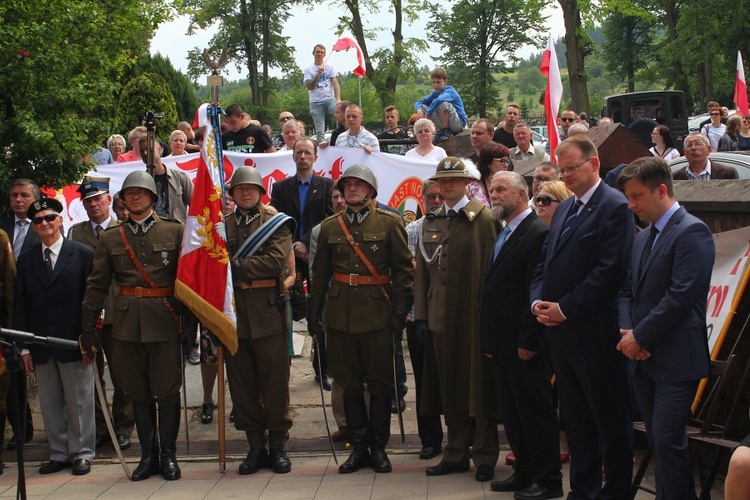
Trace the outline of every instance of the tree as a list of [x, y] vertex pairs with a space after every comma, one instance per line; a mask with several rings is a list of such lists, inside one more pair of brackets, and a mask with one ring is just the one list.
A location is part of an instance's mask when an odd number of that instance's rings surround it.
[[155, 73], [162, 77], [169, 87], [171, 93], [174, 98], [178, 120], [192, 122], [195, 112], [199, 105], [194, 86], [184, 74], [174, 68], [170, 60], [158, 53], [153, 55], [147, 53], [138, 58], [134, 66], [126, 71], [122, 81], [123, 85], [142, 73]]
[[573, 109], [579, 112], [590, 113], [590, 106], [587, 85], [587, 77], [585, 67], [585, 59], [593, 53], [593, 43], [583, 26], [581, 20], [581, 11], [579, 7], [583, 6], [586, 12], [592, 8], [588, 0], [557, 0], [562, 7], [564, 23], [566, 31], [565, 40], [566, 58], [572, 105]]
[[206, 48], [195, 47], [188, 52], [189, 65], [188, 74], [194, 80], [208, 72], [203, 59], [203, 50], [220, 52], [226, 50], [229, 61], [246, 68], [252, 96], [252, 107], [244, 110], [263, 122], [267, 118], [269, 99], [275, 88], [269, 73], [272, 68], [277, 68], [287, 73], [296, 69], [292, 48], [288, 42], [289, 38], [281, 35], [284, 23], [291, 15], [293, 9], [308, 0], [185, 0], [185, 5], [190, 15], [191, 23], [187, 34], [191, 34], [198, 29], [215, 29], [216, 33]]
[[[419, 0], [388, 0], [388, 2], [380, 2], [376, 0], [343, 0], [343, 4], [349, 14], [340, 18], [339, 28], [342, 32], [345, 27], [349, 27], [360, 46], [365, 61], [366, 77], [373, 85], [378, 95], [382, 108], [395, 103], [396, 86], [400, 80], [417, 73], [418, 61], [415, 55], [427, 49], [427, 43], [419, 38], [403, 38], [403, 19], [410, 23], [424, 10], [424, 3]], [[362, 12], [367, 11], [374, 14], [380, 11], [382, 5], [387, 5], [394, 16], [394, 26], [392, 30], [393, 43], [391, 47], [380, 48], [371, 55], [366, 42], [378, 31], [385, 28], [368, 29], [364, 24]], [[339, 5], [342, 0], [334, 0], [330, 5]]]
[[98, 148], [110, 133], [119, 78], [126, 66], [140, 54], [148, 50], [148, 43], [155, 27], [170, 15], [169, 3], [165, 0], [146, 2], [123, 0], [116, 3], [96, 1], [50, 0], [34, 4], [20, 0], [4, 0], [0, 5], [0, 24], [3, 34], [0, 38], [0, 151], [0, 186], [5, 187], [12, 178], [29, 177], [44, 186], [59, 186], [78, 180], [91, 166], [82, 159]]
[[627, 80], [627, 91], [632, 93], [635, 89], [635, 81], [636, 73], [646, 67], [653, 56], [654, 42], [654, 29], [656, 18], [649, 12], [641, 10], [630, 12], [624, 12], [617, 7], [607, 17], [602, 26], [605, 39], [603, 46], [603, 53], [607, 70]]
[[509, 71], [508, 62], [513, 63], [517, 61], [514, 53], [524, 45], [541, 46], [542, 40], [537, 34], [546, 19], [541, 13], [546, 1], [539, 0], [458, 0], [448, 12], [440, 4], [431, 4], [433, 19], [428, 25], [428, 31], [444, 51], [439, 59], [441, 63], [448, 65], [451, 72], [449, 76], [461, 94], [468, 97], [463, 100], [468, 115], [486, 116], [488, 109], [496, 107], [499, 94], [493, 73]]
[[175, 130], [178, 122], [175, 101], [168, 85], [162, 77], [154, 73], [144, 73], [129, 82], [124, 88], [119, 99], [116, 118], [120, 130], [129, 130], [141, 123], [146, 112], [150, 111], [163, 114], [163, 118], [157, 120], [156, 136], [161, 140], [167, 141], [171, 132]]

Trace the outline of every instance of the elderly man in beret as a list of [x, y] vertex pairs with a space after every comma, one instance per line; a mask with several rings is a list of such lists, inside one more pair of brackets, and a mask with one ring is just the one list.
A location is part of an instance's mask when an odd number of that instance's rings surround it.
[[[18, 268], [14, 304], [14, 321], [17, 329], [38, 335], [76, 341], [81, 333], [81, 304], [83, 300], [94, 252], [84, 245], [63, 237], [60, 228], [63, 222], [61, 215], [62, 205], [56, 199], [42, 198], [29, 205], [28, 214], [34, 232], [41, 238], [41, 244], [21, 255], [16, 263]], [[39, 474], [50, 474], [72, 467], [73, 475], [84, 475], [90, 472], [95, 446], [94, 392], [94, 369], [82, 360], [81, 352], [34, 344], [29, 347], [31, 359], [25, 356], [26, 371], [35, 371], [39, 387], [39, 397], [43, 421], [50, 448], [50, 461], [40, 467]]]

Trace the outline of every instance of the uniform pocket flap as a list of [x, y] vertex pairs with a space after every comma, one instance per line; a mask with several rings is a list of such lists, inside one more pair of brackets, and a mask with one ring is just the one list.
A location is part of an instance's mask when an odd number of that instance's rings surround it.
[[363, 233], [363, 237], [364, 241], [368, 242], [371, 241], [380, 241], [385, 239], [385, 232], [373, 232], [371, 233]]
[[176, 246], [173, 242], [169, 242], [167, 243], [154, 243], [152, 248], [154, 252], [168, 251], [172, 251], [175, 250]]

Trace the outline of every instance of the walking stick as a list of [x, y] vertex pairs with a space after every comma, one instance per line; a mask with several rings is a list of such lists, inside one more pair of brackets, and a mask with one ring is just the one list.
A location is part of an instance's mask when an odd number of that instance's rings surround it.
[[[322, 385], [322, 378], [321, 383], [318, 384], [320, 392], [322, 407], [327, 434], [332, 453], [335, 461], [336, 465], [338, 465], [337, 455], [336, 454], [326, 410], [326, 406], [324, 394]], [[324, 378], [325, 374], [322, 370], [320, 355], [320, 350], [318, 347], [316, 355], [319, 376]], [[315, 342], [319, 341], [317, 335], [315, 338]]]
[[223, 474], [226, 470], [226, 440], [225, 417], [225, 400], [224, 377], [224, 349], [222, 345], [217, 345], [218, 382], [218, 416], [219, 422], [218, 426], [219, 454], [219, 471]]
[[96, 392], [102, 409], [102, 413], [114, 448], [127, 477], [130, 481], [131, 477], [131, 473], [127, 464], [124, 458], [113, 427], [110, 411], [102, 385], [98, 371], [94, 362], [91, 366], [92, 366], [94, 373], [94, 377]]
[[185, 358], [184, 354], [180, 348], [181, 369], [182, 373], [182, 385], [183, 407], [183, 413], [185, 424], [185, 430], [186, 444], [187, 454], [190, 455], [190, 449], [189, 428], [187, 404], [186, 384], [185, 363]]
[[401, 406], [398, 400], [398, 387], [397, 364], [397, 349], [398, 345], [397, 332], [393, 332], [393, 374], [394, 386], [396, 394], [396, 405], [398, 412], [398, 420], [401, 438], [401, 443], [404, 444], [405, 442], [405, 435], [402, 411]]

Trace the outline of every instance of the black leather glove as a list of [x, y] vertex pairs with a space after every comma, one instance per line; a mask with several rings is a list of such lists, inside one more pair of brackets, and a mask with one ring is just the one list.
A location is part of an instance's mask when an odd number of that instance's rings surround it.
[[94, 333], [83, 333], [78, 337], [79, 348], [81, 352], [82, 356], [86, 356], [90, 360], [95, 359], [96, 355], [101, 349], [101, 344], [98, 336]]
[[187, 311], [182, 316], [181, 321], [182, 327], [179, 338], [179, 343], [182, 349], [183, 355], [187, 355], [192, 348], [195, 341], [198, 323], [198, 319], [191, 311]]
[[307, 326], [309, 334], [320, 342], [321, 342], [324, 335], [322, 321], [322, 305], [316, 297], [310, 296], [308, 298], [306, 319], [307, 321]]
[[401, 338], [406, 321], [406, 317], [410, 310], [413, 303], [413, 296], [404, 294], [395, 294], [390, 321], [390, 328], [395, 338]]
[[419, 321], [415, 321], [415, 334], [418, 341], [424, 346], [429, 340], [429, 331], [427, 321], [421, 320], [417, 320]]

